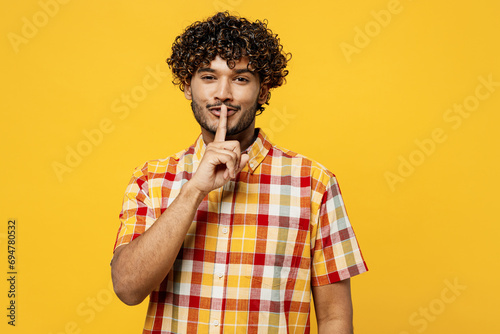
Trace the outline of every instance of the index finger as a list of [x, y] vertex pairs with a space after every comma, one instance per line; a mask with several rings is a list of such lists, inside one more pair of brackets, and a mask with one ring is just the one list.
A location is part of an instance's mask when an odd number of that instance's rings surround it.
[[227, 106], [223, 104], [222, 104], [219, 118], [219, 122], [216, 133], [215, 134], [214, 141], [217, 142], [221, 142], [225, 141], [225, 139], [227, 128]]

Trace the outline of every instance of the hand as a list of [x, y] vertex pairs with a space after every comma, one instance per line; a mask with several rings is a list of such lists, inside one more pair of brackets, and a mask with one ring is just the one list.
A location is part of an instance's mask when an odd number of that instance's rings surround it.
[[221, 108], [218, 127], [213, 142], [208, 144], [205, 153], [195, 174], [190, 182], [192, 186], [196, 187], [200, 192], [207, 193], [222, 186], [237, 175], [243, 168], [249, 160], [248, 154], [241, 154], [240, 144], [237, 140], [227, 141], [225, 139], [227, 128], [227, 106], [223, 104]]

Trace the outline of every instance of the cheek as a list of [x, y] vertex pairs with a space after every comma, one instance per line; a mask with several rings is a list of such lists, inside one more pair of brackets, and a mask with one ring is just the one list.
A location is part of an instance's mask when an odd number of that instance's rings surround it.
[[259, 89], [252, 87], [253, 88], [243, 89], [238, 94], [238, 99], [241, 104], [249, 105], [253, 105], [255, 102], [259, 97]]
[[197, 98], [197, 100], [208, 100], [206, 99], [213, 95], [212, 89], [210, 86], [204, 85], [193, 84], [191, 92], [194, 98]]

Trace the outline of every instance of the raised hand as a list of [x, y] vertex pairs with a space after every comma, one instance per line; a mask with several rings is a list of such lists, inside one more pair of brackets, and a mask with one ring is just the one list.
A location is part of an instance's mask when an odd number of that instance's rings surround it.
[[249, 160], [249, 156], [241, 153], [240, 143], [235, 140], [227, 141], [225, 140], [227, 129], [227, 107], [223, 104], [221, 108], [217, 130], [213, 142], [208, 144], [204, 155], [196, 172], [191, 180], [192, 185], [202, 192], [207, 193], [222, 186], [237, 175], [243, 168]]

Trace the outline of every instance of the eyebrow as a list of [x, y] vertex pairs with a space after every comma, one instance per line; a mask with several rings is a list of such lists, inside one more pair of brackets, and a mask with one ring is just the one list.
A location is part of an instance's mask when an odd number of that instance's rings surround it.
[[[254, 76], [255, 76], [255, 71], [251, 71], [247, 68], [242, 68], [244, 69], [237, 69], [233, 71], [237, 73], [235, 74], [249, 73]], [[199, 73], [204, 72], [214, 73], [217, 71], [211, 68], [199, 68], [197, 72]]]

